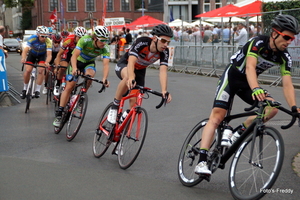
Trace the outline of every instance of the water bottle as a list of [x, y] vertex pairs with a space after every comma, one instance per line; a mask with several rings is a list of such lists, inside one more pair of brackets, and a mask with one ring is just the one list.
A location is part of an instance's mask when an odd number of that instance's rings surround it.
[[120, 123], [122, 123], [123, 122], [130, 111], [128, 108], [122, 115], [120, 119]]
[[77, 97], [77, 95], [72, 95], [70, 99], [70, 103], [69, 106], [72, 107]]
[[63, 91], [66, 85], [65, 75], [64, 77], [63, 75], [62, 82], [62, 84], [61, 85]]
[[224, 128], [223, 134], [221, 142], [221, 145], [224, 146], [230, 147], [231, 146], [231, 142], [230, 139], [232, 136], [233, 132], [233, 128], [231, 126], [227, 125]]

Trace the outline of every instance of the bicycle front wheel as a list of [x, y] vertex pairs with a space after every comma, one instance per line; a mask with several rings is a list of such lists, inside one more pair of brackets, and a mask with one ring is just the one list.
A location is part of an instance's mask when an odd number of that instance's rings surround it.
[[76, 136], [83, 122], [86, 112], [88, 104], [88, 97], [86, 93], [84, 93], [78, 100], [77, 102], [74, 102], [75, 104], [72, 111], [67, 125], [66, 134], [66, 138], [68, 141], [72, 141]]
[[67, 105], [64, 110], [62, 117], [61, 122], [59, 127], [55, 127], [54, 125], [54, 132], [55, 134], [59, 134], [60, 132], [63, 128], [65, 124], [68, 120], [70, 116], [71, 112], [69, 112], [69, 106]]
[[33, 85], [34, 82], [31, 77], [29, 84], [28, 83], [28, 87], [29, 87], [26, 94], [26, 104], [25, 113], [27, 113], [30, 107], [30, 104], [32, 99], [32, 95]]
[[46, 101], [46, 105], [48, 105], [48, 102], [51, 102], [51, 98], [53, 93], [53, 88], [54, 82], [53, 77], [54, 79], [53, 74], [53, 72], [48, 72], [47, 85], [47, 92]]
[[138, 110], [132, 115], [130, 120], [128, 120], [128, 121], [122, 133], [122, 134], [117, 150], [119, 166], [123, 169], [127, 169], [128, 168], [134, 163], [138, 156], [141, 150], [145, 140], [147, 131], [148, 121], [148, 116], [146, 110], [142, 108], [137, 108]]
[[110, 103], [104, 110], [100, 117], [95, 133], [93, 143], [93, 153], [96, 158], [99, 158], [105, 154], [111, 143], [110, 137], [103, 132], [101, 131], [100, 127], [105, 128], [103, 129], [108, 129], [108, 127], [111, 127], [112, 129], [112, 125], [107, 121], [107, 117], [110, 109], [112, 107], [113, 103]]
[[[266, 189], [270, 189], [275, 182], [280, 172], [283, 163], [284, 155], [284, 143], [282, 138], [279, 132], [275, 129], [271, 127], [265, 127], [264, 131], [256, 136], [254, 144], [253, 141], [252, 134], [244, 140], [235, 155], [232, 161], [229, 174], [229, 184], [231, 193], [235, 199], [244, 199], [246, 200], [259, 199], [266, 194]], [[252, 159], [250, 162], [250, 155], [252, 153]], [[252, 144], [254, 148], [252, 152]]]

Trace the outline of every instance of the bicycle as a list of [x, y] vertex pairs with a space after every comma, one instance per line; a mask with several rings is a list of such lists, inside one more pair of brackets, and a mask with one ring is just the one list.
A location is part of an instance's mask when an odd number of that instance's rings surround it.
[[[99, 158], [105, 154], [111, 144], [114, 143], [115, 145], [113, 149], [112, 154], [116, 154], [118, 156], [118, 160], [119, 166], [123, 169], [127, 169], [134, 163], [138, 156], [141, 150], [144, 143], [147, 131], [148, 123], [148, 115], [146, 110], [142, 106], [142, 101], [149, 98], [149, 93], [162, 97], [161, 103], [155, 107], [158, 109], [164, 104], [166, 104], [167, 97], [164, 99], [162, 93], [153, 90], [147, 87], [136, 85], [133, 91], [132, 89], [130, 94], [124, 95], [120, 102], [116, 123], [115, 125], [110, 124], [107, 120], [107, 116], [110, 109], [113, 103], [108, 104], [101, 115], [95, 131], [93, 143], [93, 153], [96, 158]], [[125, 101], [132, 98], [136, 98], [136, 102], [134, 106], [130, 109], [124, 112], [127, 112], [127, 116], [121, 120], [121, 118]]]
[[[30, 78], [26, 92], [26, 104], [25, 113], [27, 113], [30, 107], [31, 99], [35, 98], [35, 90], [36, 84], [37, 72], [36, 68], [38, 67], [45, 68], [47, 67], [39, 65], [36, 63], [34, 64], [28, 63], [25, 64], [28, 65], [33, 66], [32, 72], [31, 73]], [[22, 72], [24, 69], [24, 62], [22, 66]]]
[[[54, 127], [54, 132], [57, 134], [61, 131], [64, 126], [65, 123], [68, 122], [67, 125], [66, 134], [66, 138], [68, 141], [72, 141], [76, 136], [81, 126], [85, 116], [88, 104], [87, 88], [87, 84], [88, 80], [91, 80], [98, 83], [102, 84], [102, 88], [98, 91], [100, 93], [105, 90], [105, 86], [103, 82], [99, 80], [86, 75], [81, 74], [77, 76], [79, 76], [83, 78], [83, 82], [76, 84], [74, 88], [71, 93], [70, 98], [63, 112], [61, 120], [61, 123], [59, 127]], [[78, 88], [80, 88], [78, 94], [77, 92]], [[76, 120], [78, 120], [77, 122], [76, 124]]]
[[[236, 199], [259, 199], [265, 195], [264, 191], [271, 188], [275, 182], [280, 172], [283, 163], [284, 155], [284, 142], [280, 133], [275, 128], [266, 126], [263, 121], [264, 111], [266, 106], [274, 107], [292, 116], [291, 122], [285, 126], [281, 126], [282, 129], [287, 129], [291, 127], [300, 116], [295, 108], [291, 111], [281, 106], [280, 102], [265, 100], [254, 104], [249, 108], [245, 108], [245, 112], [237, 114], [231, 115], [231, 106], [226, 116], [215, 131], [215, 138], [208, 152], [208, 158], [207, 163], [209, 168], [213, 173], [219, 168], [224, 169], [227, 161], [233, 156], [229, 172], [229, 180], [228, 182], [231, 194]], [[193, 172], [199, 158], [200, 145], [203, 128], [209, 119], [204, 119], [197, 124], [189, 133], [184, 142], [179, 156], [177, 170], [180, 182], [185, 186], [191, 187], [196, 185], [204, 179], [210, 181], [211, 176], [203, 175], [197, 175]], [[242, 133], [240, 137], [232, 146], [228, 148], [221, 146], [222, 132], [231, 120], [254, 115], [258, 116], [247, 129]], [[259, 108], [254, 111], [250, 111], [256, 107]], [[234, 133], [238, 127], [233, 130]]]

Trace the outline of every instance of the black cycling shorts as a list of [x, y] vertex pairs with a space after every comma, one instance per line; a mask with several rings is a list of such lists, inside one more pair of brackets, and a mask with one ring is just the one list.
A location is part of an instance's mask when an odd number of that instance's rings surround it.
[[[145, 86], [145, 82], [146, 68], [139, 70], [135, 69], [134, 72], [135, 74], [135, 78], [136, 84], [141, 86]], [[115, 70], [116, 74], [119, 78], [120, 79], [122, 80], [121, 73], [122, 70], [127, 67], [127, 64], [123, 63], [118, 63], [120, 64], [116, 65]]]

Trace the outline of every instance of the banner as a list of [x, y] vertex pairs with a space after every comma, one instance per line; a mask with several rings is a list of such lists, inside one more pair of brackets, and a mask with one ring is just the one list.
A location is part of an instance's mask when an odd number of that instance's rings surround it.
[[124, 17], [119, 17], [121, 18], [105, 18], [105, 21], [104, 26], [114, 26], [121, 25], [125, 25], [125, 21]]

